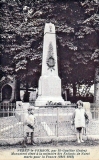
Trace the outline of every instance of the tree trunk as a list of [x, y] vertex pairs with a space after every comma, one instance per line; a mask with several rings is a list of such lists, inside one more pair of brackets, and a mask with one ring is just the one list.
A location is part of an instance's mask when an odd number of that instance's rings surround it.
[[72, 103], [76, 103], [77, 99], [76, 101], [76, 92], [77, 90], [76, 85], [77, 84], [73, 83], [73, 96]]
[[29, 89], [28, 82], [28, 71], [29, 65], [28, 67], [30, 60], [29, 62], [29, 58], [27, 56], [26, 58], [27, 62], [26, 69], [26, 90], [24, 96], [24, 102], [29, 102], [29, 96], [28, 87]]
[[21, 101], [20, 96], [20, 80], [17, 80], [16, 83], [16, 101]]
[[28, 82], [26, 82], [26, 90], [24, 96], [24, 102], [29, 102], [29, 97], [28, 86]]
[[98, 67], [97, 66], [95, 70], [95, 74], [94, 87], [94, 104], [95, 102], [96, 106], [99, 106], [99, 66]]
[[73, 83], [73, 97], [76, 97], [76, 92], [77, 90], [76, 85], [77, 84]]

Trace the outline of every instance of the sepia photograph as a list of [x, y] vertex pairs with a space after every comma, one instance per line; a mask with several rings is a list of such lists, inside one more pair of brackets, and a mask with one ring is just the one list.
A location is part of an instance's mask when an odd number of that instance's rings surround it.
[[0, 0], [0, 51], [0, 63], [1, 72], [0, 81], [0, 160], [6, 160], [55, 160], [99, 160], [99, 0]]

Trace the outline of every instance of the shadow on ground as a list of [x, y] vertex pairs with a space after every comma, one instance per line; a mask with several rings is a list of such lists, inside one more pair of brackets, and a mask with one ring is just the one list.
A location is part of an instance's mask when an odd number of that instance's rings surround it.
[[[63, 147], [69, 146], [67, 147], [74, 146], [84, 146], [88, 147], [99, 146], [99, 140], [89, 140], [91, 141], [87, 140], [85, 142], [78, 144], [77, 141], [61, 141], [59, 142], [53, 141], [46, 143], [36, 143], [35, 146], [31, 145], [32, 144], [27, 144], [27, 148], [30, 147], [28, 148], [32, 147], [34, 148], [41, 147], [60, 147], [65, 146]], [[0, 143], [0, 148], [3, 149], [8, 149], [12, 148], [10, 149], [15, 148], [22, 148], [22, 144], [20, 143], [16, 144], [8, 145], [7, 144], [5, 145], [1, 145]]]

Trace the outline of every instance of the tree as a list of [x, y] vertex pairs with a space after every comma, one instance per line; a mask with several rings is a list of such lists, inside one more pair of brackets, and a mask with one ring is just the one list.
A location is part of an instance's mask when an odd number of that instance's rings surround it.
[[93, 53], [91, 58], [94, 62], [95, 68], [95, 76], [94, 83], [95, 87], [94, 98], [94, 104], [95, 102], [98, 107], [99, 103], [99, 49], [96, 49], [94, 53]]
[[[73, 84], [74, 88], [74, 96], [76, 93], [76, 84], [84, 84], [93, 83], [94, 77], [94, 66], [91, 57], [97, 47], [98, 50], [99, 43], [98, 45], [99, 39], [99, 25], [98, 8], [98, 4], [93, 1], [71, 1], [67, 0], [63, 1], [53, 0], [43, 0], [38, 1], [34, 0], [28, 1], [30, 0], [23, 0], [25, 1], [19, 0], [14, 1], [6, 0], [2, 0], [2, 6], [1, 10], [2, 16], [1, 18], [2, 32], [1, 36], [2, 40], [2, 75], [5, 76], [9, 74], [16, 74], [16, 78], [22, 82], [20, 83], [26, 84], [27, 78], [28, 77], [28, 86], [37, 85], [41, 70], [42, 51], [43, 43], [43, 34], [44, 26], [46, 22], [50, 22], [54, 23], [56, 27], [57, 43], [58, 57], [59, 71], [59, 75], [62, 80], [62, 86], [68, 86], [68, 84]], [[28, 67], [28, 73], [27, 70], [27, 65]]]

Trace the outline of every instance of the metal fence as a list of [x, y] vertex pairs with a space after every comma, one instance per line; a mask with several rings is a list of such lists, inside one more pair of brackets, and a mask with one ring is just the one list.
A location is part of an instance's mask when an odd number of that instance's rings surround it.
[[14, 116], [15, 115], [16, 103], [0, 103], [0, 117], [5, 117]]
[[[35, 136], [44, 137], [61, 137], [75, 135], [76, 133], [75, 128], [72, 124], [71, 126], [72, 115], [74, 112], [75, 108], [71, 107], [52, 107], [54, 108], [50, 107], [45, 108], [41, 107], [40, 109], [35, 110], [35, 114], [36, 118], [37, 126], [40, 126], [40, 130], [41, 128], [42, 132], [36, 132], [40, 134], [38, 135], [35, 134]], [[99, 116], [99, 109], [94, 109], [94, 108], [89, 111], [87, 111], [87, 113], [89, 117], [89, 124], [86, 124], [86, 130], [83, 130], [83, 134], [85, 135], [89, 135], [93, 134], [94, 135], [98, 135], [99, 133], [99, 117], [96, 116], [96, 112]]]
[[[35, 117], [35, 121], [34, 138], [35, 139], [38, 141], [40, 140], [41, 141], [45, 139], [46, 142], [49, 139], [57, 138], [61, 137], [61, 138], [74, 136], [76, 137], [76, 133], [75, 128], [72, 124], [71, 126], [71, 117], [75, 109], [76, 108], [70, 107], [57, 106], [55, 107], [51, 106], [48, 106], [44, 107], [35, 107], [35, 111], [34, 113]], [[4, 117], [0, 117], [0, 139], [8, 139], [8, 140], [12, 139], [12, 141], [15, 141], [15, 139], [19, 140], [24, 138], [24, 128], [23, 123], [18, 119], [22, 120], [20, 119], [22, 113], [24, 116], [24, 111], [18, 112], [19, 116], [16, 117], [16, 111], [14, 110], [13, 109], [12, 116]], [[91, 108], [90, 111], [91, 112], [87, 111], [89, 116], [89, 124], [86, 125], [86, 130], [87, 131], [83, 130], [83, 135], [99, 135], [99, 116], [96, 115], [99, 115], [99, 109], [97, 108]], [[0, 115], [1, 115], [5, 114], [3, 110], [0, 110]], [[10, 113], [8, 114], [8, 109], [7, 111], [7, 115], [9, 115]], [[6, 113], [6, 110], [5, 111]]]
[[[39, 135], [37, 135], [41, 137], [44, 136], [52, 137], [55, 136], [63, 136], [64, 134], [66, 135], [73, 134], [73, 127], [71, 127], [71, 117], [73, 113], [74, 109], [74, 108], [58, 107], [51, 107], [47, 106], [46, 108], [44, 107], [40, 107], [40, 109], [36, 109], [35, 111], [36, 121], [37, 125], [35, 126], [40, 126], [40, 127], [43, 132], [39, 132]], [[69, 128], [67, 129], [65, 131], [65, 128]]]
[[99, 118], [99, 105], [95, 103], [91, 103], [90, 105], [90, 109], [92, 114], [92, 119], [98, 120]]

